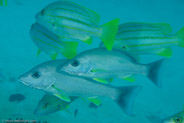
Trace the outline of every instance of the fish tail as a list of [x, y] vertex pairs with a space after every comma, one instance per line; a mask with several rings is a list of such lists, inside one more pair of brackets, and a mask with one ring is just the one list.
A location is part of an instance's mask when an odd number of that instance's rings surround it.
[[178, 31], [177, 34], [179, 38], [179, 46], [184, 47], [184, 27]]
[[5, 6], [7, 6], [8, 0], [5, 0]]
[[114, 43], [115, 37], [117, 33], [119, 25], [119, 18], [118, 18], [116, 19], [115, 19], [103, 25], [102, 26], [102, 33], [100, 37], [100, 38], [104, 44], [105, 46], [109, 51], [112, 50], [113, 45]]
[[[3, 4], [6, 6], [7, 6], [8, 0], [0, 0], [0, 6], [3, 6]], [[3, 2], [3, 1], [4, 1], [5, 2]]]
[[115, 99], [115, 100], [122, 110], [128, 115], [133, 116], [132, 110], [133, 106], [133, 103], [138, 93], [141, 89], [141, 87], [139, 86], [127, 86], [123, 87], [118, 87], [117, 89], [118, 93]]
[[3, 0], [0, 0], [0, 6], [3, 6]]
[[71, 59], [75, 56], [77, 55], [77, 50], [78, 42], [71, 41], [69, 42], [63, 41], [64, 45], [63, 44], [64, 48], [62, 52], [62, 53], [66, 58]]
[[161, 82], [163, 71], [163, 69], [165, 65], [164, 65], [166, 60], [164, 59], [148, 64], [149, 65], [148, 70], [147, 76], [157, 87], [161, 87]]

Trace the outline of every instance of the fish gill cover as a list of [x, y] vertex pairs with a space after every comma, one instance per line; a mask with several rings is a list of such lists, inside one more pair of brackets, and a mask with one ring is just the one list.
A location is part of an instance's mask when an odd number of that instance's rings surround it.
[[[86, 1], [82, 0], [76, 1], [53, 1], [49, 0], [45, 1], [39, 0], [26, 1], [20, 0], [0, 0], [0, 18], [1, 36], [0, 49], [1, 55], [0, 70], [0, 99], [1, 97], [0, 105], [0, 122], [38, 122], [61, 123], [129, 123], [180, 123], [184, 122], [182, 107], [184, 100], [182, 97], [183, 93], [183, 58], [182, 56], [184, 40], [183, 19], [179, 16], [183, 11], [183, 7], [184, 3], [180, 1], [138, 1], [128, 1], [112, 0], [106, 1], [102, 0]], [[13, 78], [11, 76], [18, 76]]]

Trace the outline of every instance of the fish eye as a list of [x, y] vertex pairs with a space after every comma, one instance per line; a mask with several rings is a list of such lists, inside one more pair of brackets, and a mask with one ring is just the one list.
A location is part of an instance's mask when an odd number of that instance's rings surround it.
[[175, 118], [174, 119], [174, 123], [181, 123], [182, 122], [182, 118], [181, 117], [177, 117]]
[[48, 105], [48, 103], [45, 103], [43, 106], [44, 110]]
[[52, 24], [53, 28], [55, 25], [53, 22]]
[[126, 46], [122, 46], [123, 50], [124, 49], [128, 48]]
[[32, 75], [33, 78], [38, 79], [40, 77], [40, 73], [38, 72], [34, 72]]
[[43, 9], [41, 12], [41, 15], [44, 15], [45, 11]]
[[76, 60], [74, 60], [71, 65], [74, 67], [77, 67], [80, 63]]

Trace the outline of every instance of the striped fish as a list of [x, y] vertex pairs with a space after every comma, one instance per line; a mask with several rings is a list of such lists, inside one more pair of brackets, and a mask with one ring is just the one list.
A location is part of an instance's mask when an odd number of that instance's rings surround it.
[[95, 12], [89, 9], [74, 3], [67, 1], [59, 1], [52, 3], [47, 6], [43, 9], [35, 16], [38, 23], [45, 27], [57, 35], [63, 38], [75, 39], [80, 40], [87, 43], [88, 44], [92, 44], [92, 37], [99, 37], [102, 41], [107, 49], [111, 50], [113, 45], [116, 34], [118, 30], [119, 23], [119, 19], [115, 19], [101, 26], [98, 25], [99, 19], [100, 21], [100, 16]]
[[0, 6], [7, 6], [8, 0], [0, 0]]
[[39, 49], [37, 55], [39, 55], [41, 51], [42, 51], [49, 55], [52, 59], [56, 59], [57, 55], [60, 54], [64, 54], [62, 55], [69, 59], [73, 58], [77, 53], [77, 49], [78, 43], [76, 42], [70, 41], [72, 42], [67, 41], [63, 41], [57, 36], [39, 24], [38, 23], [34, 23], [31, 27], [30, 31], [30, 35], [33, 41]]
[[[172, 51], [171, 46], [179, 46], [184, 47], [184, 28], [183, 28], [178, 32], [175, 34], [171, 34], [172, 30], [171, 26], [169, 24], [163, 23], [145, 23], [135, 22], [131, 22], [129, 23], [121, 24], [118, 31], [115, 42], [114, 43], [113, 48], [120, 49], [130, 52], [134, 54], [156, 54], [162, 56], [168, 57], [172, 56]], [[101, 43], [100, 47], [104, 47], [102, 43]]]

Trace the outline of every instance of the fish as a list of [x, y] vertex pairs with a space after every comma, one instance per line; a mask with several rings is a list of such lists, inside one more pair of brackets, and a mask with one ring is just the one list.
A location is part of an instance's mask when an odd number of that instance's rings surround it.
[[112, 86], [108, 84], [104, 84], [96, 81], [92, 79], [76, 76], [65, 73], [58, 72], [58, 67], [62, 62], [63, 64], [68, 60], [64, 60], [60, 59], [61, 60], [56, 60], [48, 61], [36, 66], [29, 71], [19, 76], [19, 81], [23, 84], [32, 88], [38, 89], [55, 96], [59, 98], [64, 101], [71, 102], [70, 96], [74, 96], [79, 97], [86, 98], [92, 101], [92, 102], [98, 99], [95, 98], [105, 97], [109, 98], [115, 101], [119, 106], [126, 114], [131, 116], [133, 115], [132, 110], [133, 102], [137, 95], [141, 89], [141, 86], [128, 86], [118, 87]]
[[8, 0], [0, 0], [0, 6], [7, 6]]
[[59, 72], [64, 72], [75, 75], [90, 78], [98, 78], [102, 79], [113, 78], [117, 77], [118, 78], [125, 78], [132, 76], [136, 74], [142, 74], [148, 77], [157, 87], [161, 87], [161, 78], [162, 78], [161, 74], [163, 70], [166, 59], [164, 59], [148, 64], [142, 64], [138, 62], [137, 58], [127, 52], [115, 49], [109, 51], [104, 48], [95, 48], [83, 52], [79, 54], [75, 57], [62, 65], [59, 66]]
[[[184, 47], [184, 27], [175, 34], [171, 33], [172, 32], [172, 28], [169, 24], [165, 23], [149, 23], [133, 22], [129, 22], [127, 23], [121, 24], [117, 33], [113, 47], [113, 48], [118, 49], [129, 52], [136, 55], [149, 54], [153, 54], [166, 57], [171, 57], [172, 55], [172, 51], [171, 47], [176, 46]], [[100, 47], [105, 47], [102, 42], [100, 45]]]
[[18, 102], [18, 103], [24, 100], [25, 100], [25, 96], [21, 94], [17, 93], [15, 94], [13, 94], [9, 96], [9, 102]]
[[33, 41], [35, 44], [39, 49], [37, 53], [37, 55], [39, 55], [41, 51], [42, 51], [49, 55], [52, 59], [56, 59], [59, 54], [63, 54], [67, 59], [70, 59], [77, 55], [77, 50], [78, 42], [74, 41], [64, 41], [61, 39], [56, 35], [43, 26], [36, 22], [31, 27], [30, 32], [30, 36]]
[[162, 119], [162, 123], [184, 123], [184, 110], [181, 111], [173, 115], [168, 117], [163, 120]]
[[39, 115], [40, 116], [52, 114], [52, 113], [63, 110], [67, 110], [67, 109], [72, 102], [76, 99], [78, 98], [74, 97], [71, 97], [71, 102], [67, 102], [62, 100], [55, 96], [47, 94], [45, 94], [39, 102], [34, 112], [35, 115]]
[[119, 18], [113, 20], [101, 26], [98, 23], [100, 19], [100, 16], [95, 12], [94, 11], [82, 6], [72, 2], [68, 1], [58, 1], [52, 3], [48, 5], [35, 15], [36, 21], [49, 30], [62, 38], [80, 40], [88, 44], [92, 44], [93, 37], [97, 37], [101, 39], [105, 46], [108, 50], [111, 50], [115, 39], [116, 34], [118, 30], [119, 22]]

